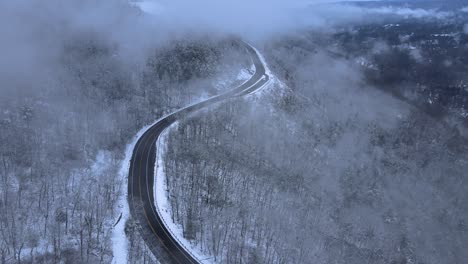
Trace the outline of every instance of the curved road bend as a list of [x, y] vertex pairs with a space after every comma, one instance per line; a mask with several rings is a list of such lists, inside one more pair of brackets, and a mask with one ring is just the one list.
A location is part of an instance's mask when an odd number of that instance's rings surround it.
[[128, 181], [128, 201], [131, 214], [134, 219], [139, 223], [140, 233], [148, 247], [161, 263], [175, 263], [182, 264], [186, 263], [195, 264], [200, 262], [196, 259], [174, 238], [165, 225], [154, 205], [153, 185], [154, 183], [154, 167], [156, 156], [156, 142], [162, 132], [176, 121], [185, 117], [189, 114], [207, 106], [233, 97], [246, 95], [260, 88], [268, 82], [269, 78], [265, 71], [265, 67], [254, 48], [246, 43], [242, 42], [249, 54], [255, 66], [255, 73], [249, 80], [238, 87], [193, 105], [181, 109], [163, 118], [145, 131], [135, 145], [130, 163], [130, 167]]

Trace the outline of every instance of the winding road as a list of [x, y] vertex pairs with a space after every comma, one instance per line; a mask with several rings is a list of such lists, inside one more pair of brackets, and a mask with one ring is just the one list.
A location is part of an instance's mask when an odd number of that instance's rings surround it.
[[163, 131], [179, 120], [196, 111], [213, 104], [231, 98], [246, 95], [251, 93], [262, 87], [268, 82], [270, 77], [267, 75], [265, 66], [256, 50], [247, 43], [241, 42], [249, 54], [255, 67], [255, 72], [251, 78], [241, 85], [233, 89], [200, 102], [186, 107], [176, 111], [162, 118], [144, 132], [138, 140], [133, 150], [130, 166], [128, 181], [128, 202], [131, 215], [139, 225], [140, 233], [148, 247], [161, 263], [177, 263], [181, 264], [186, 263], [202, 263], [190, 251], [183, 246], [164, 223], [155, 206], [153, 193], [154, 177], [154, 169], [156, 157], [156, 142]]

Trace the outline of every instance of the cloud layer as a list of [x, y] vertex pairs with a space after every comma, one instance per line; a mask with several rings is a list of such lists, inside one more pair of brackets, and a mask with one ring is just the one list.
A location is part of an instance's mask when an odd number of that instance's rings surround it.
[[142, 8], [153, 13], [153, 16], [141, 15], [139, 10], [128, 5], [127, 0], [104, 0], [100, 1], [84, 0], [20, 0], [5, 0], [0, 2], [0, 34], [2, 38], [0, 45], [0, 78], [4, 87], [9, 86], [8, 82], [15, 78], [19, 81], [37, 78], [44, 79], [52, 72], [57, 70], [57, 58], [64, 41], [81, 32], [92, 32], [105, 40], [118, 44], [121, 54], [130, 60], [138, 58], [145, 48], [165, 39], [169, 35], [178, 35], [185, 36], [187, 32], [218, 33], [237, 34], [250, 39], [268, 37], [296, 31], [305, 28], [313, 28], [317, 30], [331, 30], [338, 25], [347, 25], [355, 23], [367, 23], [387, 17], [422, 18], [444, 19], [450, 17], [451, 13], [434, 10], [388, 7], [366, 8], [348, 4], [322, 4], [329, 1], [296, 1], [292, 3], [280, 0], [243, 0], [231, 1], [209, 0], [192, 1], [186, 0], [165, 0], [145, 1], [138, 4]]
[[386, 18], [411, 18], [422, 19], [426, 18], [439, 19], [445, 19], [451, 17], [454, 13], [430, 9], [389, 6], [375, 7], [365, 7], [344, 3], [327, 3], [332, 1], [296, 1], [290, 2], [278, 0], [265, 0], [249, 1], [245, 0], [229, 1], [203, 0], [199, 1], [177, 0], [172, 1], [154, 0], [150, 0], [137, 3], [142, 9], [154, 14], [160, 22], [171, 28], [188, 28], [192, 30], [201, 30], [234, 33], [252, 37], [258, 37], [292, 31], [306, 27], [329, 31], [334, 26], [352, 23], [368, 23]]

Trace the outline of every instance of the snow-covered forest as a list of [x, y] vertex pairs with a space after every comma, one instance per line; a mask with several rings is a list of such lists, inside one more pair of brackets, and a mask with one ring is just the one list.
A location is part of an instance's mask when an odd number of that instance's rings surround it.
[[[109, 263], [112, 258], [110, 239], [113, 226], [119, 218], [121, 208], [114, 208], [119, 195], [125, 195], [126, 177], [119, 177], [119, 171], [126, 146], [140, 128], [171, 110], [216, 93], [230, 85], [228, 81], [222, 82], [218, 80], [234, 80], [241, 69], [250, 67], [247, 55], [232, 39], [197, 35], [183, 39], [176, 36], [152, 41], [145, 47], [138, 45], [133, 47], [118, 38], [125, 37], [93, 25], [83, 25], [65, 15], [48, 17], [32, 16], [30, 22], [36, 26], [29, 32], [8, 32], [12, 38], [28, 38], [41, 33], [41, 27], [54, 26], [53, 31], [47, 31], [39, 42], [17, 46], [13, 39], [1, 43], [2, 55], [9, 59], [1, 62], [0, 161], [0, 195], [0, 263]], [[103, 22], [115, 25], [114, 30], [129, 34], [126, 28], [131, 23], [144, 25], [142, 13], [138, 9], [109, 3], [106, 7], [121, 14], [116, 17], [105, 17]], [[10, 19], [22, 12], [27, 13], [28, 9], [2, 3], [0, 9], [13, 11], [0, 19]], [[133, 247], [143, 247], [136, 232], [130, 228]], [[88, 2], [89, 6], [78, 4], [83, 9], [79, 15], [90, 15], [95, 6]], [[49, 12], [54, 12], [54, 6], [46, 6]], [[128, 21], [119, 23], [124, 16]], [[133, 250], [133, 254], [142, 254], [137, 250]]]
[[[467, 180], [468, 162], [468, 30], [467, 8], [457, 0], [452, 11], [437, 7], [423, 8], [407, 3], [404, 8], [384, 7], [369, 1], [354, 5], [313, 5], [296, 9], [280, 1], [190, 1], [180, 0], [168, 1], [166, 9], [154, 4], [152, 16], [127, 0], [1, 0], [0, 8], [0, 263], [155, 263], [158, 258], [141, 237], [143, 220], [130, 217], [121, 202], [126, 202], [130, 151], [144, 128], [167, 114], [235, 87], [254, 74], [253, 60], [240, 40], [252, 45], [268, 67], [269, 81], [255, 93], [214, 104], [179, 120], [165, 132], [157, 168], [166, 184], [162, 194], [167, 196], [170, 206], [163, 208], [176, 226], [182, 229], [180, 238], [202, 253], [208, 263], [392, 263], [465, 263], [468, 258], [468, 184]], [[115, 247], [116, 237], [123, 242], [124, 248]], [[115, 230], [124, 223], [122, 234]]]
[[[276, 41], [265, 47], [268, 62], [280, 79], [287, 80], [284, 84], [278, 83], [263, 95], [236, 100], [181, 123], [169, 133], [168, 148], [164, 159], [173, 219], [184, 228], [184, 236], [195, 243], [218, 263], [461, 263], [468, 257], [464, 250], [468, 240], [466, 233], [468, 187], [466, 179], [468, 150], [466, 137], [462, 136], [456, 125], [450, 124], [369, 85], [365, 76], [365, 70], [351, 58], [337, 58], [312, 43], [316, 38], [306, 39], [303, 34]], [[316, 46], [312, 51], [300, 48]]]

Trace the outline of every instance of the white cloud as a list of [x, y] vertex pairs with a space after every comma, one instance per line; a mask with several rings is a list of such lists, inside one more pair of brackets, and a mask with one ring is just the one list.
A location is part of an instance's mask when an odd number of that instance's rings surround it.
[[[293, 17], [291, 13], [293, 6], [285, 1], [275, 0], [258, 0], [254, 1], [242, 0], [235, 1], [205, 0], [191, 1], [193, 0], [174, 0], [170, 1], [158, 1], [157, 10], [164, 10], [158, 13], [158, 18], [168, 26], [176, 28], [187, 28], [192, 30], [217, 31], [241, 34], [254, 34], [275, 32], [290, 27], [293, 22]], [[145, 9], [150, 9], [153, 7], [145, 3]]]
[[372, 23], [387, 18], [394, 18], [398, 19], [405, 18], [423, 19], [427, 18], [434, 19], [446, 19], [451, 18], [454, 14], [450, 12], [445, 12], [432, 9], [416, 9], [404, 7], [404, 8], [388, 6], [384, 7], [375, 7], [369, 8], [343, 3], [339, 4], [331, 4], [310, 6], [307, 12], [302, 12], [302, 15], [296, 17], [296, 21], [301, 21], [300, 26], [312, 26], [321, 29], [330, 29], [338, 25], [351, 25], [357, 23]]
[[426, 18], [430, 17], [431, 18], [444, 19], [453, 16], [453, 13], [440, 11], [433, 9], [419, 9], [421, 8], [414, 9], [408, 8], [386, 7], [376, 8], [368, 9], [368, 13], [372, 13], [390, 15], [396, 15], [405, 17], [410, 18]]
[[142, 10], [147, 13], [154, 15], [159, 15], [163, 13], [164, 11], [164, 7], [162, 4], [155, 1], [148, 0], [146, 1], [131, 2], [131, 5], [136, 6], [137, 6]]
[[411, 49], [410, 52], [410, 56], [418, 62], [420, 63], [424, 61], [424, 57], [423, 57], [420, 49]]
[[443, 12], [433, 9], [418, 9], [389, 7], [369, 8], [343, 3], [329, 3], [335, 0], [301, 0], [295, 1], [273, 0], [239, 0], [233, 1], [229, 0], [201, 0], [197, 1], [187, 0], [145, 0], [138, 5], [147, 12], [155, 14], [166, 27], [177, 29], [183, 28], [191, 30], [218, 31], [251, 36], [258, 36], [275, 34], [279, 32], [288, 32], [305, 27], [311, 27], [323, 30], [327, 30], [336, 25], [349, 24], [359, 22], [371, 22], [389, 16], [397, 16], [407, 18], [429, 18], [442, 19], [452, 16], [451, 12]]
[[468, 35], [468, 24], [465, 24], [464, 29], [464, 33]]

